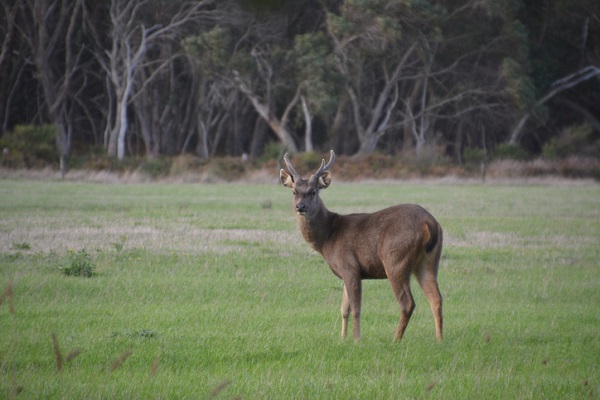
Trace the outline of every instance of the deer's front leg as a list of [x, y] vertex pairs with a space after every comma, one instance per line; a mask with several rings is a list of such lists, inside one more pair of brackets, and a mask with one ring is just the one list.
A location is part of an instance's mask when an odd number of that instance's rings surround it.
[[342, 326], [341, 336], [344, 340], [347, 336], [348, 324], [349, 317], [351, 310], [350, 303], [347, 291], [346, 285], [344, 283], [343, 288], [343, 296], [341, 308], [342, 322]]
[[350, 277], [345, 279], [344, 280], [344, 292], [342, 304], [342, 337], [346, 337], [349, 315], [351, 311], [353, 318], [353, 332], [354, 340], [357, 341], [360, 339], [360, 319], [361, 309], [362, 289], [360, 277]]

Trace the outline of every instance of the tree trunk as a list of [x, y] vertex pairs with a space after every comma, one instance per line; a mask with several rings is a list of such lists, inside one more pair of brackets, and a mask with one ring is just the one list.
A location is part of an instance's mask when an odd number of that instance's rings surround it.
[[[284, 123], [276, 117], [272, 115], [269, 105], [261, 102], [257, 95], [253, 93], [241, 78], [238, 72], [234, 71], [235, 82], [242, 93], [249, 99], [257, 113], [262, 117], [289, 152], [294, 153], [298, 152], [298, 149], [291, 134], [287, 129]], [[290, 110], [291, 103], [288, 107]]]
[[459, 119], [456, 129], [454, 144], [454, 149], [453, 149], [455, 161], [461, 165], [463, 164], [462, 156], [463, 138], [463, 126], [462, 119]]
[[301, 96], [302, 107], [305, 120], [305, 152], [309, 152], [313, 151], [312, 134], [312, 117], [309, 110], [305, 97]]
[[379, 140], [379, 136], [372, 135], [368, 135], [360, 141], [360, 145], [358, 150], [353, 157], [362, 157], [371, 154], [376, 148]]
[[250, 158], [254, 159], [258, 158], [261, 154], [261, 150], [263, 149], [266, 135], [266, 127], [263, 120], [260, 118], [256, 118], [253, 137], [252, 138], [250, 148]]
[[67, 167], [66, 164], [66, 159], [70, 153], [72, 138], [72, 129], [70, 125], [59, 122], [55, 123], [56, 131], [56, 141], [57, 147], [59, 151], [59, 166], [62, 179], [65, 177]]

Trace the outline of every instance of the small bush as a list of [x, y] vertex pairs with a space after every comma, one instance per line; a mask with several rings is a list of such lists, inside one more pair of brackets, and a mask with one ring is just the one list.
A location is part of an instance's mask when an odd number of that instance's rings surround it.
[[306, 172], [310, 171], [311, 173], [318, 169], [321, 164], [323, 158], [319, 155], [313, 151], [298, 154], [296, 162], [301, 171], [306, 171]]
[[93, 274], [94, 266], [91, 260], [90, 254], [84, 249], [77, 252], [70, 250], [68, 258], [68, 266], [62, 269], [63, 273], [68, 276], [74, 276], [91, 277]]
[[600, 147], [598, 141], [594, 141], [594, 131], [593, 126], [586, 124], [568, 127], [558, 136], [553, 138], [544, 145], [542, 150], [542, 154], [545, 159], [552, 160], [563, 159], [569, 156], [581, 155], [595, 157], [600, 157]]
[[127, 236], [125, 235], [121, 235], [118, 242], [115, 242], [111, 243], [112, 245], [115, 249], [117, 253], [121, 253], [124, 247], [124, 245], [127, 239]]
[[284, 146], [280, 142], [270, 141], [264, 148], [262, 156], [259, 157], [259, 162], [263, 163], [267, 162], [271, 160], [278, 160], [282, 157], [285, 152]]
[[39, 167], [54, 163], [58, 160], [59, 155], [55, 140], [55, 135], [56, 129], [54, 125], [17, 125], [14, 130], [5, 134], [0, 140], [0, 147], [2, 150], [1, 164], [8, 167], [15, 168], [26, 168]]
[[168, 176], [170, 172], [171, 168], [172, 161], [170, 158], [162, 157], [157, 158], [149, 158], [143, 161], [140, 165], [140, 170], [148, 175], [153, 178]]
[[154, 331], [145, 329], [138, 331], [133, 330], [133, 331], [128, 332], [128, 336], [136, 338], [146, 339], [150, 339], [158, 337], [158, 333]]
[[[290, 155], [290, 160], [295, 170], [302, 175], [307, 175], [311, 174], [317, 170], [321, 165], [321, 163], [324, 159], [327, 163], [329, 160], [330, 154], [311, 151], [309, 152], [297, 153], [293, 155]], [[285, 168], [285, 164], [283, 167]]]
[[31, 245], [27, 242], [24, 242], [20, 243], [14, 243], [12, 244], [12, 248], [16, 250], [31, 250]]
[[481, 163], [485, 155], [484, 150], [477, 148], [465, 148], [463, 152], [463, 160], [465, 164], [477, 164]]
[[219, 158], [212, 161], [209, 167], [210, 171], [216, 176], [227, 181], [232, 181], [241, 177], [245, 175], [246, 171], [246, 166], [244, 162], [239, 159], [227, 158]]
[[371, 170], [376, 171], [381, 171], [390, 168], [394, 167], [395, 160], [393, 157], [381, 154], [382, 153], [374, 152], [367, 157], [367, 160], [370, 166]]
[[195, 171], [197, 172], [202, 165], [203, 164], [203, 160], [194, 155], [190, 154], [184, 154], [174, 158], [171, 165], [169, 174], [172, 176], [176, 176], [182, 174], [190, 172]]
[[502, 143], [495, 148], [494, 153], [494, 158], [499, 160], [502, 159], [507, 159], [511, 160], [524, 161], [528, 159], [529, 155], [525, 149], [518, 144]]

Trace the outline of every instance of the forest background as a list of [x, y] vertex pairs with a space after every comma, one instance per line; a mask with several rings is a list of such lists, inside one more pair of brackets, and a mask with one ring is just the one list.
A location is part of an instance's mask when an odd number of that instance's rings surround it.
[[[0, 6], [0, 165], [11, 168], [35, 168], [49, 165], [64, 172], [70, 168], [115, 169], [142, 164], [150, 171], [181, 164], [200, 165], [218, 156], [250, 163], [280, 158], [284, 151], [312, 154], [332, 149], [361, 165], [390, 166], [389, 156], [410, 161], [429, 174], [442, 164], [443, 173], [492, 160], [509, 159], [530, 162], [530, 169], [549, 170], [565, 175], [600, 178], [600, 3], [595, 0], [454, 0], [195, 0], [6, 0]], [[226, 174], [235, 175], [245, 167], [228, 165]], [[320, 156], [307, 156], [307, 165], [319, 160]], [[532, 159], [555, 163], [553, 168], [541, 163]]]

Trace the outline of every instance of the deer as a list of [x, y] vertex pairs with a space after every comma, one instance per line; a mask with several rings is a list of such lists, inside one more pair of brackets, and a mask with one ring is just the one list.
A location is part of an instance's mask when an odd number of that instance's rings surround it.
[[400, 306], [400, 320], [394, 335], [394, 341], [401, 341], [416, 306], [410, 287], [411, 276], [415, 276], [429, 303], [434, 317], [437, 342], [442, 340], [442, 298], [437, 281], [438, 269], [442, 248], [443, 237], [442, 228], [435, 218], [421, 206], [413, 204], [400, 204], [371, 213], [358, 213], [342, 215], [328, 210], [320, 197], [320, 191], [329, 187], [333, 179], [330, 170], [335, 160], [335, 153], [331, 149], [328, 163], [323, 159], [319, 168], [307, 179], [302, 178], [293, 167], [286, 152], [284, 159], [288, 171], [282, 168], [280, 172], [280, 181], [283, 186], [293, 190], [292, 204], [301, 233], [306, 242], [325, 259], [334, 275], [343, 280], [343, 295], [341, 309], [342, 323], [341, 338], [346, 339], [350, 313], [352, 316], [354, 341], [360, 340], [360, 324], [362, 293], [362, 279], [387, 279]]

